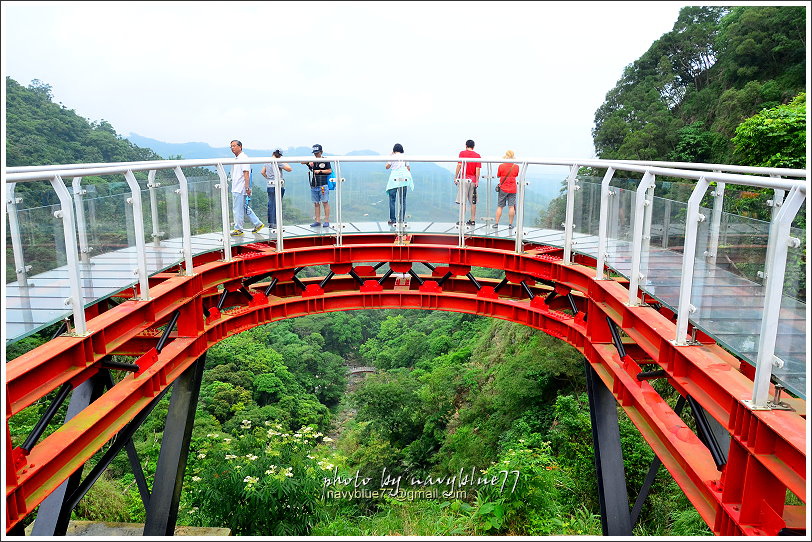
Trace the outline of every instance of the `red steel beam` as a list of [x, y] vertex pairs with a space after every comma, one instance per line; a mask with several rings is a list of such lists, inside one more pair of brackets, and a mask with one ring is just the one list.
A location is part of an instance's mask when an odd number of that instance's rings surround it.
[[[151, 300], [126, 302], [88, 321], [89, 337], [60, 337], [8, 364], [7, 409], [9, 417], [68, 380], [79, 381], [96, 371], [94, 364], [106, 355], [130, 348], [146, 331], [178, 309], [182, 314], [175, 338], [159, 356], [148, 356], [151, 367], [125, 379], [99, 401], [43, 441], [15, 468], [8, 466], [14, 453], [7, 456], [7, 503], [7, 529], [12, 527], [99, 448], [206, 349], [226, 337], [269, 321], [318, 312], [370, 308], [417, 308], [470, 312], [520, 322], [566, 340], [582, 351], [707, 522], [719, 534], [754, 534], [798, 523], [798, 509], [783, 505], [787, 487], [805, 502], [805, 430], [803, 418], [792, 412], [747, 410], [740, 402], [751, 395], [752, 381], [734, 369], [739, 362], [716, 345], [674, 347], [669, 339], [674, 333], [674, 323], [651, 307], [626, 307], [627, 290], [620, 281], [593, 281], [594, 270], [585, 265], [562, 265], [556, 249], [511, 253], [512, 245], [491, 239], [464, 250], [448, 244], [395, 246], [387, 244], [335, 247], [321, 237], [297, 240], [280, 254], [267, 244], [239, 248], [237, 257], [228, 263], [207, 258], [190, 277], [165, 277], [150, 290]], [[468, 281], [447, 282], [445, 291], [328, 291], [356, 283], [332, 279], [325, 294], [312, 284], [306, 297], [268, 299], [258, 290], [250, 305], [222, 312], [203, 322], [204, 296], [240, 278], [311, 265], [344, 264], [370, 261], [443, 263], [459, 270], [473, 265], [503, 269], [511, 274], [555, 282], [559, 287], [586, 294], [588, 302], [579, 296], [579, 309], [587, 307], [588, 323], [545, 306], [540, 300], [526, 301], [487, 298], [470, 293], [449, 292]], [[621, 361], [612, 346], [603, 314], [610, 316], [636, 343], [640, 352], [662, 367], [680, 393], [691, 395], [732, 433], [731, 458], [721, 477], [705, 448], [648, 383], [633, 378], [641, 369], [629, 355]], [[756, 496], [765, 485], [774, 489], [764, 498]], [[355, 242], [368, 242], [381, 236], [359, 236]], [[438, 236], [422, 236], [426, 242]]]

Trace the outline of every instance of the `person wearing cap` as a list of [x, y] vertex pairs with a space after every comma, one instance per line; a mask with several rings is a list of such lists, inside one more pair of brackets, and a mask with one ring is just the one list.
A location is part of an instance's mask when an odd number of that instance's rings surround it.
[[[302, 162], [309, 168], [310, 173], [311, 200], [314, 204], [314, 222], [310, 227], [317, 227], [319, 226], [328, 227], [330, 210], [329, 203], [329, 191], [327, 185], [328, 179], [332, 171], [330, 162], [323, 159], [322, 156], [323, 149], [321, 144], [313, 144], [312, 151], [316, 160], [309, 162]], [[320, 222], [321, 209], [319, 204], [322, 203], [324, 210], [324, 223]]]
[[[515, 211], [517, 187], [517, 177], [519, 173], [519, 168], [518, 164], [504, 163], [498, 167], [497, 175], [499, 179], [499, 183], [497, 187], [498, 197], [498, 201], [495, 216], [495, 221], [492, 227], [497, 228], [504, 206], [508, 206], [509, 233], [512, 233]], [[516, 157], [512, 150], [507, 150], [503, 158], [512, 160]]]
[[[244, 163], [238, 163], [233, 165], [232, 170], [232, 191], [234, 222], [234, 229], [231, 233], [232, 236], [239, 236], [243, 235], [243, 225], [245, 217], [249, 218], [254, 227], [251, 232], [257, 233], [265, 226], [258, 218], [250, 206], [251, 186], [251, 165]], [[237, 161], [247, 159], [247, 155], [243, 152], [241, 140], [231, 140], [230, 147], [235, 156]]]
[[[289, 164], [281, 163], [265, 163], [261, 171], [261, 175], [267, 179], [267, 189], [268, 201], [267, 205], [268, 221], [269, 227], [273, 229], [277, 228], [276, 195], [275, 196], [277, 185], [280, 189], [280, 204], [285, 192], [283, 171], [291, 172], [292, 168]], [[277, 149], [272, 152], [274, 158], [282, 158], [281, 149]]]
[[[481, 167], [481, 162], [469, 161], [465, 163], [465, 171], [461, 177], [462, 162], [457, 163], [454, 181], [459, 188], [456, 203], [460, 204], [464, 198], [470, 203], [471, 211], [471, 218], [465, 223], [471, 226], [475, 225], [475, 221], [477, 197], [477, 187], [479, 179]], [[475, 145], [474, 141], [470, 139], [466, 141], [466, 148], [459, 153], [459, 158], [482, 158], [479, 154], [473, 150]]]

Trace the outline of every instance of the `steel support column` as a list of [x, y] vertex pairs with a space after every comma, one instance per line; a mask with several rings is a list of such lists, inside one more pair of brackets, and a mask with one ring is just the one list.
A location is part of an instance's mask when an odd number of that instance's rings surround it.
[[616, 401], [611, 391], [602, 382], [589, 363], [585, 360], [585, 365], [593, 438], [595, 460], [603, 536], [632, 536], [632, 527], [628, 496], [626, 488], [625, 473], [621, 448]]
[[[82, 475], [82, 466], [64, 482], [41, 503], [31, 532], [31, 536], [58, 536], [65, 535], [68, 527], [72, 509], [68, 504], [66, 497], [70, 496], [80, 484]], [[65, 421], [69, 420], [88, 406], [104, 392], [104, 379], [101, 373], [97, 374], [76, 387], [73, 392], [68, 406]]]
[[155, 480], [147, 511], [144, 532], [144, 536], [170, 536], [174, 534], [183, 479], [191, 437], [195, 414], [206, 357], [205, 353], [194, 363], [175, 381], [170, 402], [159, 459], [156, 467]]

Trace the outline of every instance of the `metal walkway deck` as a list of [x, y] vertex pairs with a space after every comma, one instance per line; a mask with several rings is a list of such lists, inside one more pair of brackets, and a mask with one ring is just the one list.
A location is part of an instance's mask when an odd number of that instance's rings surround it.
[[[735, 355], [755, 366], [764, 302], [764, 287], [720, 268], [697, 261], [693, 290], [697, 308], [691, 319], [693, 324]], [[15, 341], [70, 316], [71, 310], [64, 302], [70, 296], [67, 265], [29, 278], [26, 284], [8, 283], [5, 291], [6, 341]], [[772, 369], [775, 380], [800, 397], [805, 398], [807, 341], [805, 304], [784, 295], [775, 352], [785, 363], [783, 367]], [[134, 286], [137, 282], [134, 270], [137, 263], [135, 247], [128, 248], [95, 256], [81, 266], [81, 279], [86, 307]], [[682, 254], [674, 250], [651, 247], [641, 266], [646, 272], [646, 280], [641, 289], [662, 304], [676, 312], [679, 299]], [[178, 254], [183, 245], [180, 238], [146, 245], [147, 269], [150, 275], [178, 264]], [[624, 241], [610, 240], [608, 267], [628, 279], [632, 263], [632, 246]], [[564, 247], [564, 231], [524, 227], [524, 243]], [[457, 226], [450, 223], [416, 222], [408, 224], [407, 233], [458, 234]], [[222, 249], [222, 235], [217, 233], [192, 236], [192, 248], [195, 255]], [[394, 232], [385, 222], [346, 223], [343, 235], [357, 233]], [[598, 237], [575, 233], [574, 252], [597, 258]], [[296, 225], [285, 227], [284, 238], [334, 234], [333, 228], [314, 228]], [[514, 233], [505, 226], [495, 229], [484, 223], [466, 231], [466, 235], [509, 238]], [[257, 234], [246, 233], [243, 238], [231, 238], [235, 245], [270, 240], [268, 228]]]

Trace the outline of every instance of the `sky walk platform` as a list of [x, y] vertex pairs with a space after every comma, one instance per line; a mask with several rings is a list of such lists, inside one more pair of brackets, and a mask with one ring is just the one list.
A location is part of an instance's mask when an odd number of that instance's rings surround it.
[[[694, 325], [741, 359], [755, 366], [765, 295], [764, 286], [697, 259], [691, 296], [697, 308], [691, 319]], [[28, 278], [25, 284], [15, 282], [5, 285], [6, 342], [13, 342], [66, 318], [73, 313], [65, 301], [70, 295], [67, 265]], [[805, 399], [806, 380], [807, 329], [806, 305], [784, 295], [774, 355], [784, 361], [784, 367], [773, 369], [774, 380]], [[135, 246], [89, 257], [89, 261], [80, 264], [81, 282], [86, 307], [133, 287], [137, 282], [135, 270], [138, 263]], [[646, 270], [646, 279], [640, 288], [663, 305], [675, 311], [678, 307], [683, 255], [676, 250], [652, 246], [644, 256], [642, 268]], [[163, 271], [179, 263], [182, 239], [176, 238], [146, 244], [146, 268], [150, 275]], [[632, 265], [631, 243], [611, 238], [606, 251], [610, 254], [606, 264], [612, 271], [628, 278]], [[564, 231], [523, 227], [523, 243], [564, 247]], [[456, 236], [460, 233], [456, 224], [439, 222], [409, 222], [405, 233], [428, 233]], [[222, 234], [217, 232], [191, 236], [193, 255], [222, 250]], [[509, 230], [506, 224], [494, 229], [488, 221], [466, 228], [466, 236], [513, 238], [516, 230]], [[346, 222], [343, 235], [378, 233], [393, 233], [394, 229], [385, 222]], [[335, 224], [328, 228], [286, 224], [282, 237], [288, 238], [335, 234]], [[574, 233], [573, 251], [597, 258], [598, 236]], [[256, 234], [246, 231], [242, 237], [231, 237], [232, 246], [276, 239], [276, 231], [266, 227]]]

